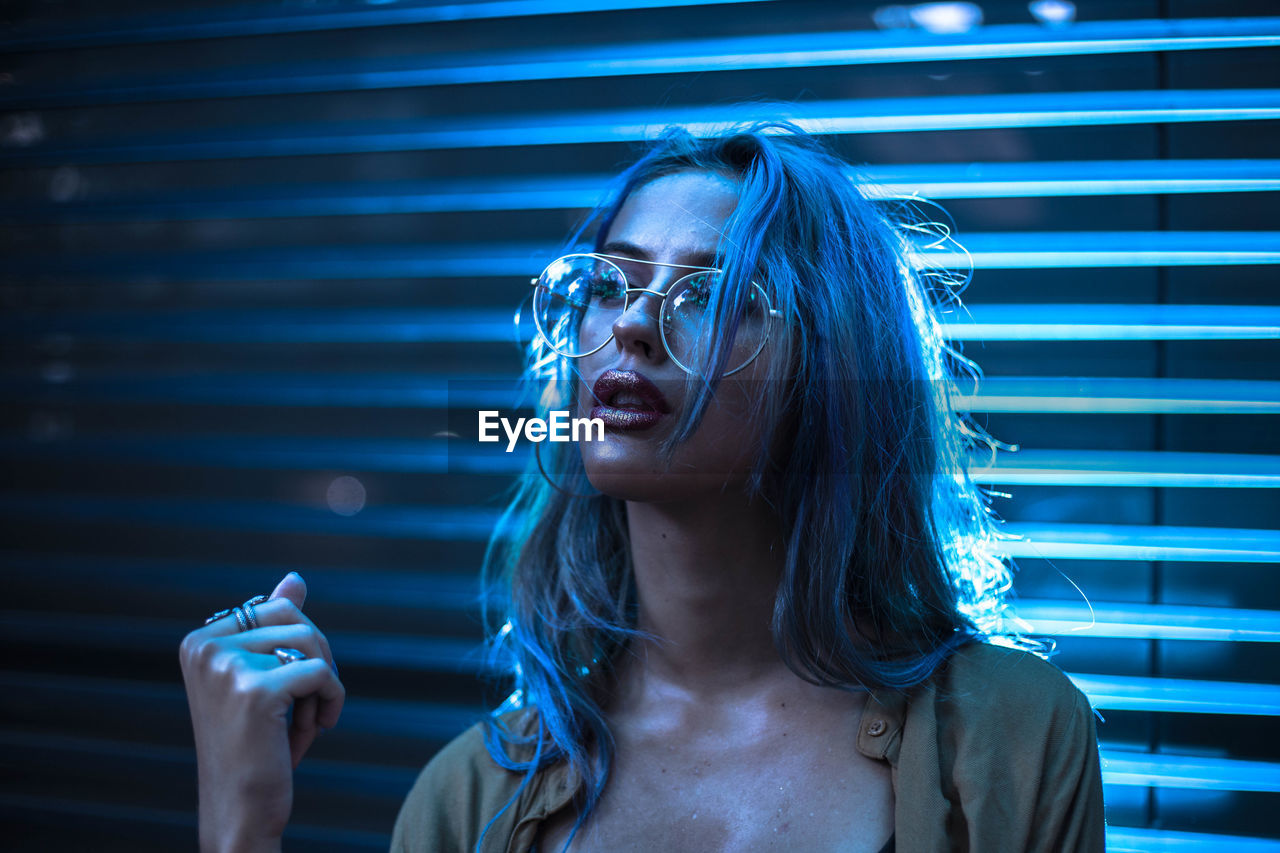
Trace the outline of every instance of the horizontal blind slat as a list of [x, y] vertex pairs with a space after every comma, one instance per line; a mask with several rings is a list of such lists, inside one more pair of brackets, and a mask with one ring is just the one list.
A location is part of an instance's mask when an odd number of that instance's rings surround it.
[[553, 0], [480, 0], [476, 2], [422, 2], [418, 0], [401, 0], [393, 6], [366, 7], [338, 10], [294, 8], [283, 13], [273, 8], [255, 13], [253, 5], [227, 11], [213, 7], [203, 10], [134, 17], [100, 18], [90, 25], [36, 26], [0, 42], [0, 51], [28, 51], [70, 47], [107, 46], [187, 40], [271, 36], [297, 33], [381, 27], [397, 27], [453, 21], [573, 14], [588, 12], [670, 8], [767, 2], [771, 0]]
[[[530, 457], [524, 449], [508, 453], [502, 448], [492, 451], [436, 439], [349, 439], [297, 436], [142, 435], [134, 436], [99, 434], [53, 439], [0, 437], [0, 455], [67, 459], [101, 459], [150, 464], [292, 469], [344, 469], [374, 471], [513, 475], [523, 471]], [[986, 452], [974, 450], [973, 478], [980, 483], [1073, 486], [1236, 488], [1280, 488], [1280, 456], [1260, 454], [1197, 453], [1162, 451], [1061, 450], [1025, 448], [998, 454], [996, 464], [988, 465]]]
[[[390, 215], [486, 211], [523, 211], [591, 208], [603, 200], [612, 175], [564, 175], [544, 178], [481, 178], [444, 181], [352, 182], [344, 184], [309, 183], [298, 186], [244, 185], [97, 197], [50, 202], [39, 196], [0, 205], [0, 222], [88, 222], [145, 219], [175, 220]], [[917, 194], [933, 199], [1251, 192], [1280, 190], [1280, 160], [1251, 159], [1199, 160], [1042, 161], [1005, 163], [913, 164], [856, 167], [857, 179], [871, 182], [872, 198]]]
[[[107, 340], [120, 339], [172, 342], [367, 343], [472, 342], [515, 343], [518, 335], [512, 311], [445, 308], [258, 309], [254, 310], [203, 309], [174, 311], [113, 310], [70, 311], [45, 309], [34, 311], [11, 310], [0, 316], [0, 333], [23, 337], [58, 335]], [[962, 310], [940, 314], [942, 334], [953, 340], [1237, 340], [1280, 339], [1280, 305], [1021, 304], [967, 303]], [[526, 328], [520, 341], [528, 342], [532, 329]]]
[[17, 86], [0, 96], [0, 109], [106, 104], [379, 90], [485, 83], [747, 70], [1038, 57], [1075, 56], [1162, 51], [1233, 49], [1280, 46], [1280, 18], [1082, 21], [1069, 28], [1052, 30], [1039, 25], [1009, 24], [982, 27], [963, 34], [939, 34], [916, 30], [813, 32], [616, 44], [580, 48], [451, 55], [442, 59], [422, 56], [302, 63], [228, 72], [224, 69], [166, 79], [142, 78], [59, 86]]
[[766, 118], [786, 118], [811, 133], [823, 135], [1013, 128], [1052, 128], [1133, 124], [1247, 121], [1280, 118], [1280, 89], [1138, 90], [940, 96], [803, 102], [765, 111], [759, 106], [671, 106], [660, 109], [606, 110], [509, 116], [298, 125], [189, 133], [173, 137], [0, 149], [0, 167], [77, 163], [114, 163], [297, 156], [602, 143], [637, 142], [652, 138], [666, 125], [683, 125], [694, 135], [706, 135], [731, 124]]

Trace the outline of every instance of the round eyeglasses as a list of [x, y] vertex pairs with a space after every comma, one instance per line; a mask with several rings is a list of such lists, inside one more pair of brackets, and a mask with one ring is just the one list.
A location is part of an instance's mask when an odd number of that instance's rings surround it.
[[[719, 269], [695, 267], [693, 272], [676, 280], [665, 292], [652, 288], [630, 287], [623, 266], [633, 264], [664, 267], [689, 268], [679, 265], [594, 253], [569, 254], [552, 262], [530, 285], [534, 288], [533, 313], [537, 329], [554, 352], [567, 357], [578, 358], [593, 354], [607, 345], [614, 335], [613, 325], [642, 293], [661, 298], [659, 327], [662, 344], [673, 362], [689, 374], [698, 374], [698, 365], [708, 364], [713, 342], [714, 311], [708, 310], [724, 274]], [[727, 376], [746, 368], [764, 348], [771, 322], [780, 316], [759, 284], [753, 282], [722, 375]]]

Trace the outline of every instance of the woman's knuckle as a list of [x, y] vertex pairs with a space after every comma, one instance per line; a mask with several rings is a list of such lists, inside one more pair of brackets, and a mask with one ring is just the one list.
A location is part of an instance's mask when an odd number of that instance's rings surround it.
[[236, 654], [229, 652], [219, 654], [214, 651], [210, 651], [203, 656], [206, 662], [206, 668], [210, 673], [226, 677], [234, 676], [239, 670], [243, 669]]
[[200, 636], [197, 632], [193, 632], [185, 637], [180, 647], [180, 657], [185, 667], [192, 668], [202, 668], [207, 666], [213, 651], [213, 645], [208, 637]]
[[230, 674], [230, 690], [244, 701], [251, 701], [257, 699], [263, 691], [262, 685], [259, 679], [255, 678], [253, 673], [244, 669], [240, 669]]
[[179, 659], [184, 665], [193, 659], [195, 655], [195, 650], [198, 643], [194, 631], [185, 635], [180, 643], [179, 648]]

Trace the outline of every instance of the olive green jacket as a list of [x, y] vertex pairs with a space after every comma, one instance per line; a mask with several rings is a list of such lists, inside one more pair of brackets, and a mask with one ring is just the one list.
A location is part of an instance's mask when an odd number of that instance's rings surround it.
[[[856, 748], [866, 756], [891, 764], [895, 801], [895, 840], [897, 853], [931, 853], [935, 851], [1091, 853], [1105, 850], [1102, 788], [1093, 714], [1088, 701], [1058, 668], [1029, 653], [974, 643], [956, 652], [928, 681], [904, 694], [888, 690], [875, 690], [862, 713]], [[576, 789], [563, 763], [539, 773], [511, 807], [504, 810], [524, 775], [499, 768], [488, 756], [478, 724], [450, 743], [425, 767], [401, 808], [392, 839], [392, 853], [472, 853], [489, 821], [498, 816], [484, 839], [483, 853], [528, 853], [544, 819], [569, 804]]]

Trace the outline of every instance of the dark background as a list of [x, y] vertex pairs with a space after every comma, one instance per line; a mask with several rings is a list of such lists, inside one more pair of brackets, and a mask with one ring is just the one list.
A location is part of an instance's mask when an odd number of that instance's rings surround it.
[[[451, 382], [516, 373], [510, 311], [610, 174], [636, 156], [637, 140], [669, 122], [728, 120], [741, 101], [791, 101], [773, 112], [827, 121], [832, 145], [874, 177], [942, 200], [978, 267], [965, 297], [986, 341], [965, 346], [990, 377], [1110, 377], [1112, 384], [1030, 382], [1005, 410], [977, 416], [999, 438], [1023, 446], [991, 475], [997, 511], [1035, 544], [1017, 546], [1022, 613], [1041, 630], [1061, 632], [1057, 657], [1100, 706], [1112, 850], [1278, 850], [1242, 839], [1280, 839], [1276, 572], [1280, 473], [1276, 200], [1280, 66], [1277, 47], [1157, 43], [1130, 52], [1082, 54], [1078, 35], [1151, 36], [1153, 19], [1278, 43], [1273, 3], [1080, 0], [1072, 25], [1038, 24], [1027, 3], [985, 0], [982, 24], [959, 35], [932, 34], [898, 9], [853, 2], [645, 3], [198, 2], [30, 0], [5, 4], [0, 66], [0, 525], [4, 659], [0, 666], [0, 808], [7, 850], [173, 850], [194, 848], [195, 765], [176, 656], [179, 638], [204, 618], [300, 570], [311, 587], [307, 610], [330, 636], [350, 697], [340, 728], [324, 736], [299, 772], [289, 848], [313, 850], [385, 849], [398, 804], [424, 761], [503, 693], [479, 678], [475, 570], [518, 459], [443, 443]], [[853, 55], [822, 65], [815, 52], [830, 46], [912, 47], [875, 63]], [[1010, 37], [1028, 42], [1025, 56], [981, 58]], [[656, 70], [645, 57], [712, 57]], [[858, 116], [897, 116], [875, 129], [846, 123]], [[977, 58], [953, 59], [956, 44], [978, 45]], [[1250, 25], [1204, 19], [1258, 17]]]

